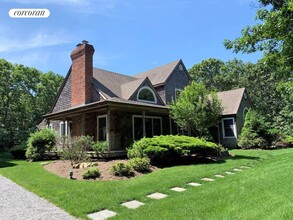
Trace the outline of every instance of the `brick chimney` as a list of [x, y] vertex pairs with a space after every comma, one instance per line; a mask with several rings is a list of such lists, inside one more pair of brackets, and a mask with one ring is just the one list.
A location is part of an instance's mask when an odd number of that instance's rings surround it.
[[71, 107], [77, 106], [89, 103], [92, 101], [92, 89], [93, 67], [93, 61], [94, 47], [84, 40], [82, 43], [78, 44], [76, 49], [71, 53], [72, 67], [71, 73], [72, 75], [71, 101]]

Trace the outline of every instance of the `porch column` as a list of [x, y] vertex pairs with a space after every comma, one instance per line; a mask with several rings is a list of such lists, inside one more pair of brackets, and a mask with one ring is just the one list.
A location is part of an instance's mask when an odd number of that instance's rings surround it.
[[110, 116], [111, 118], [111, 112], [109, 108], [107, 110], [106, 125], [106, 139], [108, 143], [108, 152], [112, 151], [111, 150], [111, 143], [110, 132], [111, 120]]
[[145, 124], [145, 111], [142, 112], [143, 126], [143, 137], [146, 137], [146, 133]]
[[85, 135], [85, 113], [82, 113], [81, 127], [81, 134], [84, 135]]

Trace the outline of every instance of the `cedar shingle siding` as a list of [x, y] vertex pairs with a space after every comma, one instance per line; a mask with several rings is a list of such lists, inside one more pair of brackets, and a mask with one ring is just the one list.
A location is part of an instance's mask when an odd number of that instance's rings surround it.
[[[70, 72], [69, 75], [61, 92], [54, 107], [52, 112], [54, 113], [57, 112], [68, 109], [71, 107], [71, 80], [72, 78]], [[66, 78], [65, 79], [66, 81]]]

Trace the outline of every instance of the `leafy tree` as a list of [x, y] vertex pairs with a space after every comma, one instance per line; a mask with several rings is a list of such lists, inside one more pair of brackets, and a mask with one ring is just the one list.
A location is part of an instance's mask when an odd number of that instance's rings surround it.
[[[213, 89], [215, 91], [224, 91], [244, 87], [248, 89], [249, 95], [254, 107], [261, 115], [265, 116], [267, 121], [272, 125], [276, 124], [276, 120], [285, 105], [282, 99], [280, 92], [277, 88], [280, 82], [284, 80], [283, 76], [275, 73], [275, 69], [267, 65], [262, 59], [255, 64], [251, 63], [244, 63], [243, 61], [235, 59], [225, 62], [221, 61], [213, 62], [209, 59], [193, 66], [190, 72], [192, 79], [198, 82], [203, 82], [209, 89]], [[207, 74], [206, 79], [204, 73], [207, 70], [216, 72]], [[212, 65], [216, 65], [217, 67], [212, 68]], [[220, 68], [219, 67], [218, 63], [221, 63]]]
[[53, 101], [53, 97], [57, 94], [59, 86], [60, 86], [63, 78], [60, 76], [51, 72], [44, 74], [34, 68], [25, 67], [25, 66], [17, 64], [12, 64], [3, 59], [0, 59], [0, 109], [3, 114], [0, 115], [0, 148], [9, 147], [22, 142], [28, 138], [29, 134], [35, 130], [36, 124], [40, 122], [43, 114], [49, 111], [49, 109]]
[[260, 22], [253, 26], [247, 26], [242, 31], [242, 36], [237, 38], [233, 41], [229, 40], [225, 40], [224, 44], [227, 49], [233, 49], [234, 52], [239, 52], [252, 53], [258, 51], [263, 51], [265, 56], [266, 61], [276, 66], [283, 67], [284, 71], [288, 67], [291, 72], [293, 69], [293, 30], [292, 26], [293, 14], [293, 0], [287, 0], [277, 1], [275, 0], [258, 0], [261, 4], [261, 8], [257, 11], [256, 18]]
[[277, 88], [277, 89], [280, 93], [285, 106], [284, 107], [280, 112], [277, 118], [276, 119], [275, 126], [285, 134], [293, 136], [293, 81], [289, 81], [289, 82], [280, 83]]
[[182, 92], [176, 102], [172, 101], [170, 108], [171, 108], [170, 115], [178, 125], [182, 128], [186, 130], [192, 130], [197, 136], [201, 137], [207, 134], [209, 134], [208, 130], [209, 128], [217, 125], [219, 116], [220, 116], [222, 110], [220, 102], [217, 97], [216, 93], [210, 93], [205, 87], [202, 83], [191, 82], [191, 85], [187, 86]]

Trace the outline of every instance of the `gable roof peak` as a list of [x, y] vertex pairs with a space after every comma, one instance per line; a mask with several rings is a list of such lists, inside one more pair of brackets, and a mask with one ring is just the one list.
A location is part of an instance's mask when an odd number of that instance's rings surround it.
[[154, 86], [165, 83], [166, 81], [173, 72], [175, 68], [180, 64], [178, 63], [182, 63], [182, 60], [180, 59], [175, 61], [174, 61], [161, 66], [156, 67], [144, 72], [142, 72], [138, 74], [133, 75], [133, 77], [140, 78], [144, 78], [148, 77]]

